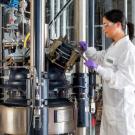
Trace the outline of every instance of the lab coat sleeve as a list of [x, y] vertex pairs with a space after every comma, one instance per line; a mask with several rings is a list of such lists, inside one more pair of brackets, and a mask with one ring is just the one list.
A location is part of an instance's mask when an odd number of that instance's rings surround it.
[[97, 50], [93, 47], [88, 47], [87, 52], [86, 50], [85, 54], [88, 59], [92, 59], [98, 64], [102, 65], [103, 63], [104, 58], [105, 54], [105, 50], [99, 51], [95, 51]]
[[108, 86], [111, 88], [118, 89], [123, 89], [125, 87], [130, 85], [135, 86], [135, 78], [134, 80], [135, 72], [135, 59], [134, 55], [135, 53], [131, 51], [125, 51], [120, 57], [118, 61], [117, 70], [118, 68], [118, 70], [114, 72], [112, 68], [107, 67], [103, 67], [99, 65], [96, 70], [102, 77], [104, 80], [108, 82]]

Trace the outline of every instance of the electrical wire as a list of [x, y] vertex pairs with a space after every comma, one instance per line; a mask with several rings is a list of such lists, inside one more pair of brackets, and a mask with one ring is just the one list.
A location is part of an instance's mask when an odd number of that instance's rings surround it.
[[28, 47], [27, 46], [27, 42], [30, 36], [30, 32], [28, 33], [27, 34], [24, 40], [24, 48]]
[[73, 1], [74, 0], [69, 0], [61, 9], [56, 15], [54, 18], [54, 19], [51, 20], [49, 24], [49, 29], [51, 26], [52, 25], [53, 25], [58, 17], [62, 14], [65, 10]]

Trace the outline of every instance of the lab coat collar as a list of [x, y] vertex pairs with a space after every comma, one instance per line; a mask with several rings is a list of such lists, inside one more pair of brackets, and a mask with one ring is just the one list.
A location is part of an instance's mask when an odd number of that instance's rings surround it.
[[129, 35], [127, 35], [125, 36], [116, 42], [113, 42], [113, 45], [119, 44], [127, 40], [129, 40]]

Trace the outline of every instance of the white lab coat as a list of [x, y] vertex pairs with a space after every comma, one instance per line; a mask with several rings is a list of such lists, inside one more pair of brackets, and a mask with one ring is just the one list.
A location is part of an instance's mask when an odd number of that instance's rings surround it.
[[135, 135], [135, 47], [130, 40], [128, 36], [126, 36], [118, 41], [118, 42], [114, 43], [105, 51], [97, 51], [93, 48], [88, 48], [86, 55], [89, 58], [91, 58], [96, 61], [96, 63], [100, 65], [97, 67], [97, 71], [102, 77], [104, 81], [103, 82], [103, 108], [101, 126], [100, 131], [100, 135]]

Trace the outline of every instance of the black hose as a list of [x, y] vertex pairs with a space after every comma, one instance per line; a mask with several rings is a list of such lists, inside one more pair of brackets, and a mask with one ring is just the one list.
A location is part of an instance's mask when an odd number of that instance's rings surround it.
[[53, 18], [51, 22], [50, 20], [49, 27], [50, 27], [57, 18], [57, 16], [58, 18], [65, 9], [66, 8], [70, 5], [73, 0], [69, 0], [61, 9], [56, 15], [54, 18], [54, 20]]

